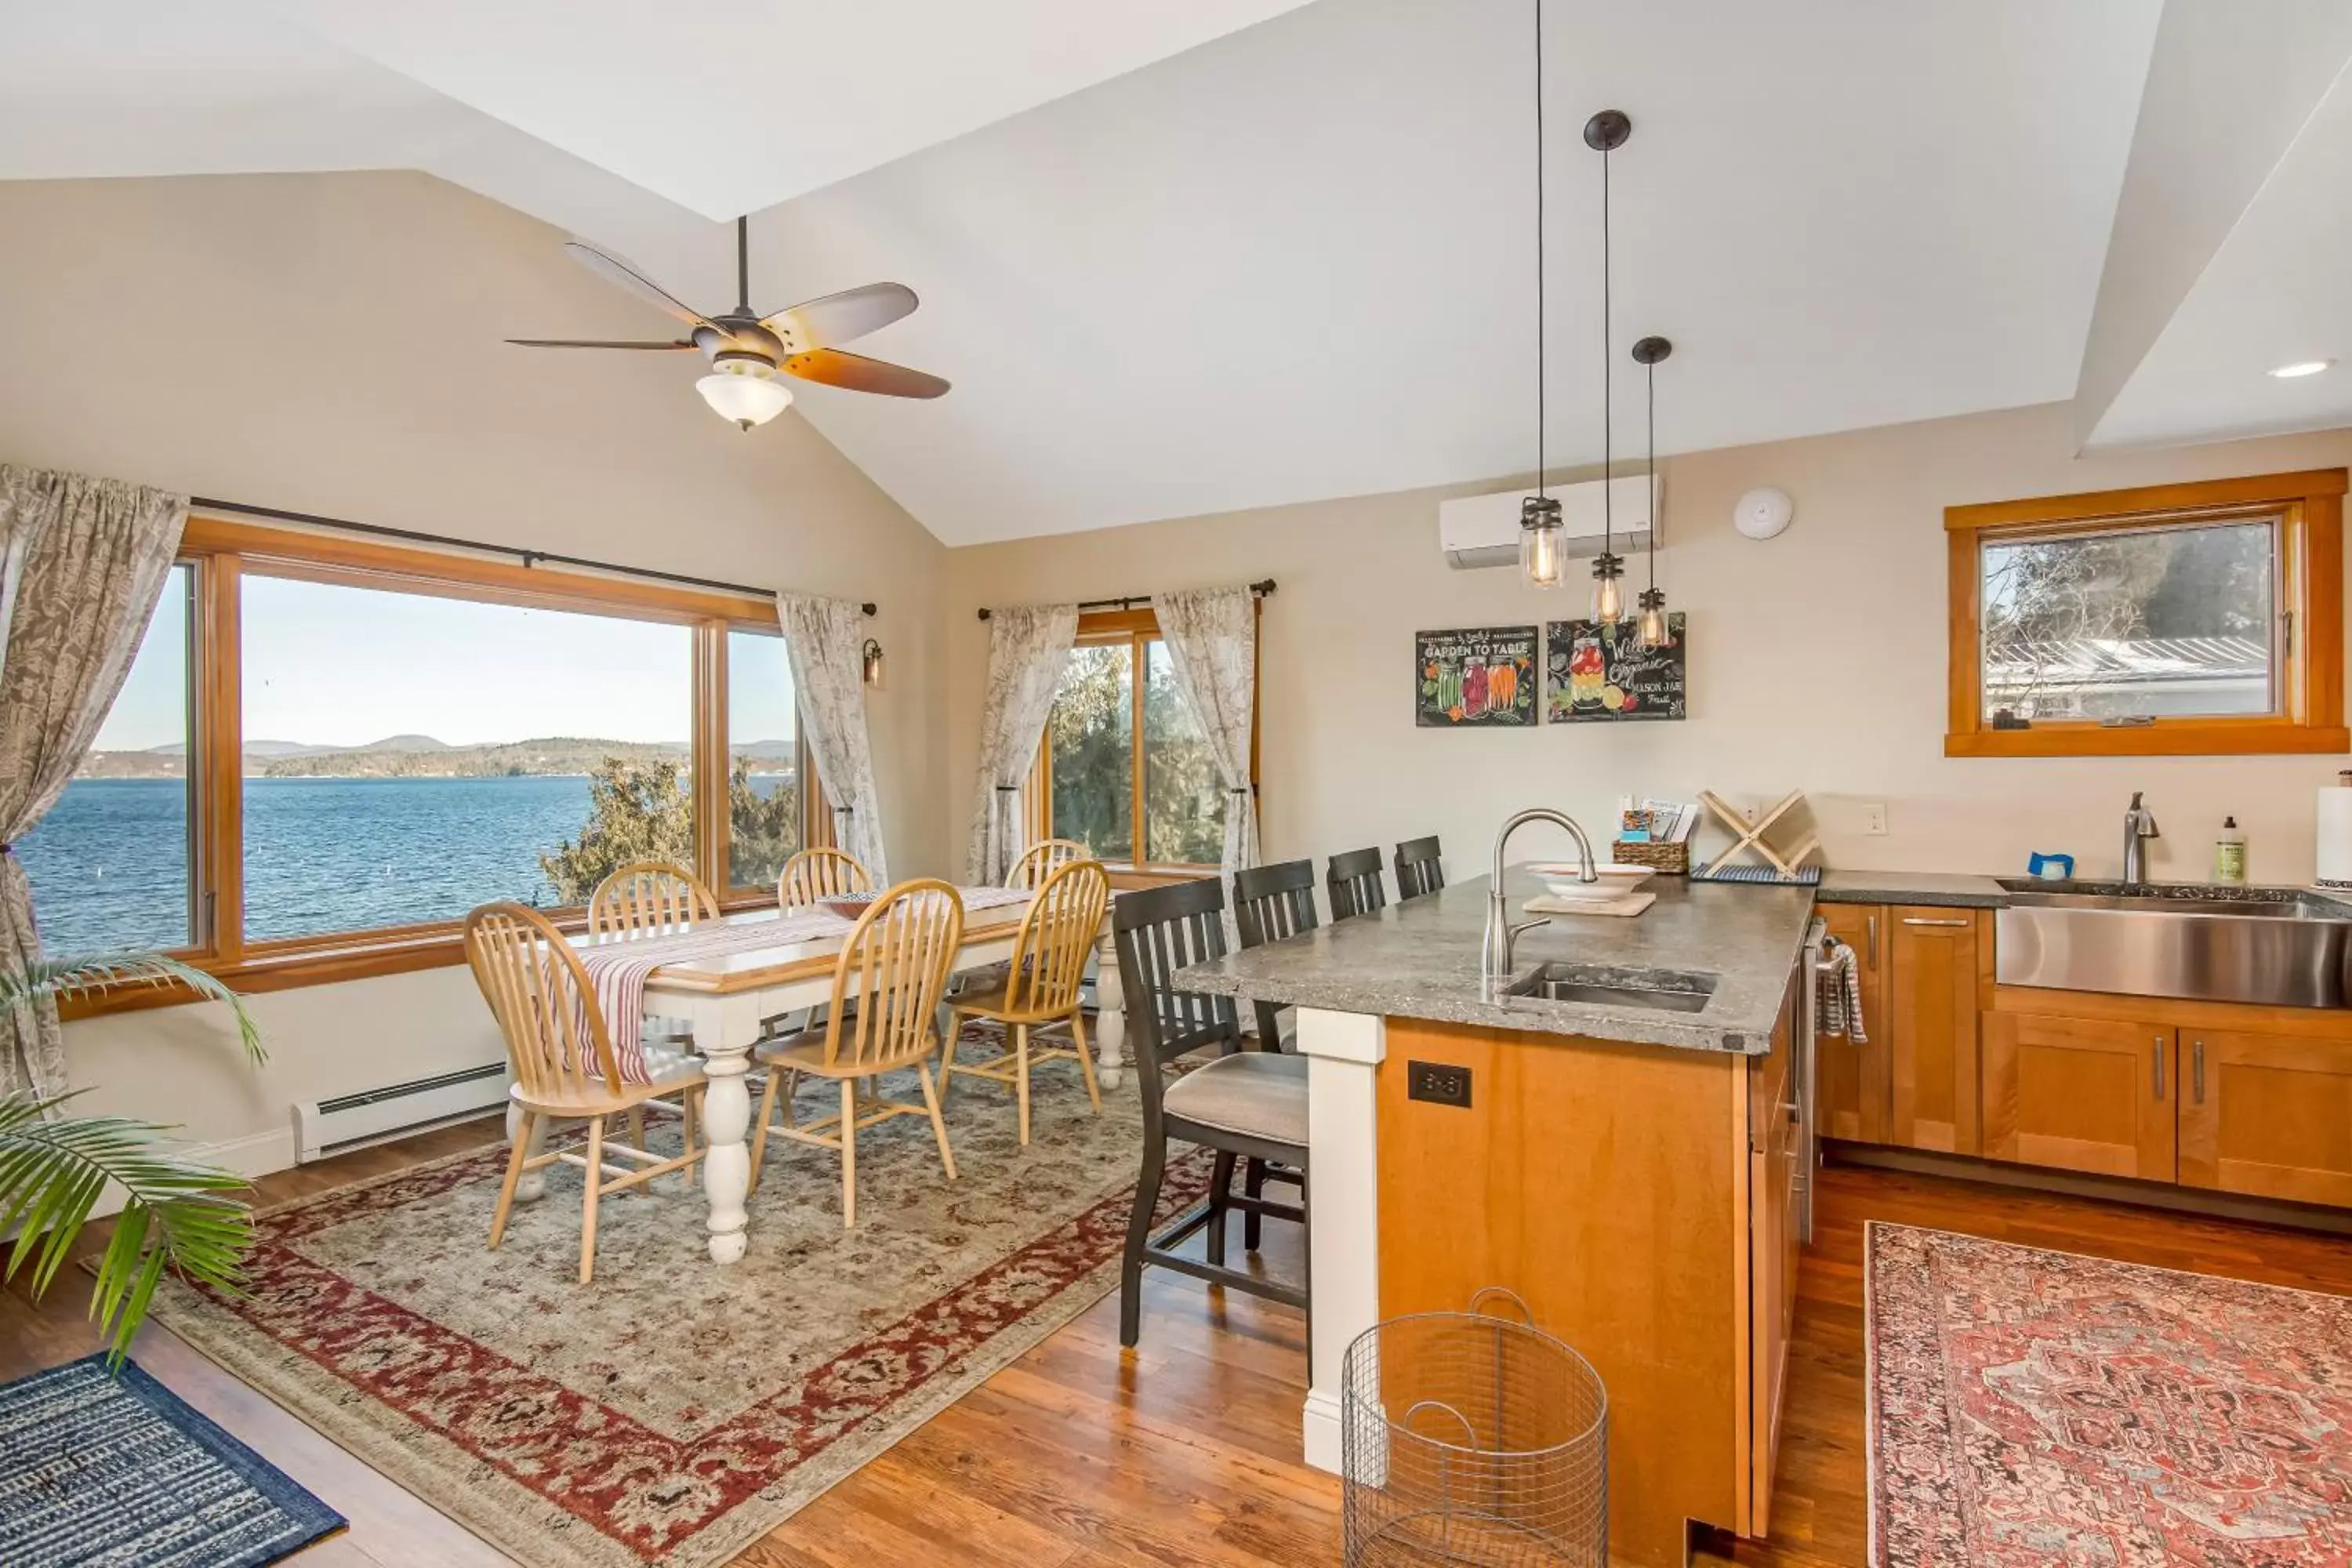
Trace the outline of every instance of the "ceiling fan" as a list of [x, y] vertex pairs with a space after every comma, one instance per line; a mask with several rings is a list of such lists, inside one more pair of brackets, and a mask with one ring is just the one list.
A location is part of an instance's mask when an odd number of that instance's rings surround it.
[[747, 431], [780, 415], [793, 401], [783, 375], [856, 391], [913, 398], [938, 398], [951, 384], [926, 373], [840, 351], [836, 345], [863, 336], [912, 313], [919, 302], [914, 291], [897, 282], [869, 284], [817, 298], [766, 316], [755, 316], [748, 300], [748, 218], [737, 219], [739, 300], [733, 310], [707, 317], [684, 304], [625, 263], [575, 238], [564, 246], [574, 260], [690, 326], [690, 336], [673, 341], [506, 340], [518, 346], [656, 351], [701, 350], [712, 365], [696, 387], [712, 409]]

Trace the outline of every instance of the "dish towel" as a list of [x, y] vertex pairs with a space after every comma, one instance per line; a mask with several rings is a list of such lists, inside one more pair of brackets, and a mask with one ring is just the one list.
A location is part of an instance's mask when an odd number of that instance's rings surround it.
[[1832, 937], [1824, 940], [1822, 966], [1817, 977], [1821, 1034], [1843, 1037], [1854, 1045], [1867, 1044], [1859, 984], [1858, 964], [1853, 948]]

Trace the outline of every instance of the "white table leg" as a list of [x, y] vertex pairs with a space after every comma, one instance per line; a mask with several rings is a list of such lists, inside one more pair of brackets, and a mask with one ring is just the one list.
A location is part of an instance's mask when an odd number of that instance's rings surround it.
[[[513, 1199], [519, 1203], [537, 1202], [543, 1197], [545, 1189], [543, 1170], [530, 1170], [524, 1173], [519, 1179]], [[509, 1099], [506, 1117], [507, 1135], [510, 1145], [520, 1134], [523, 1114], [519, 1105]], [[543, 1152], [547, 1122], [543, 1118], [536, 1125], [526, 1154], [527, 1158], [535, 1157]]]
[[750, 1063], [750, 1040], [702, 1047], [708, 1086], [704, 1100], [702, 1124], [708, 1145], [702, 1164], [703, 1184], [709, 1201], [709, 1252], [715, 1264], [727, 1265], [739, 1261], [745, 1254], [750, 1164], [749, 1135], [751, 1107], [745, 1078]]
[[1092, 1030], [1097, 1048], [1097, 1077], [1102, 1089], [1118, 1089], [1123, 1079], [1124, 1009], [1123, 988], [1112, 939], [1107, 934], [1099, 941], [1097, 976], [1097, 1016]]

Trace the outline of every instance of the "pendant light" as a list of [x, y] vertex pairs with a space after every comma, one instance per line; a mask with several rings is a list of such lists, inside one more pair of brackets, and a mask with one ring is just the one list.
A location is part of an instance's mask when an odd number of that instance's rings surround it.
[[1559, 503], [1548, 496], [1546, 484], [1545, 410], [1544, 125], [1542, 81], [1542, 0], [1534, 0], [1535, 26], [1536, 218], [1538, 407], [1537, 493], [1522, 500], [1519, 564], [1528, 584], [1546, 590], [1559, 585], [1564, 572], [1562, 517]]
[[1657, 586], [1655, 566], [1656, 541], [1662, 525], [1656, 479], [1654, 400], [1654, 365], [1671, 354], [1673, 347], [1669, 340], [1655, 335], [1642, 337], [1633, 347], [1632, 357], [1644, 367], [1647, 379], [1647, 505], [1650, 511], [1645, 552], [1649, 584], [1639, 597], [1639, 643], [1647, 649], [1665, 647], [1668, 637], [1664, 593]]
[[1609, 154], [1624, 144], [1632, 132], [1631, 119], [1620, 110], [1607, 110], [1595, 114], [1583, 128], [1585, 143], [1602, 154], [1601, 237], [1602, 240], [1603, 410], [1604, 449], [1603, 467], [1604, 537], [1602, 552], [1594, 560], [1592, 574], [1595, 581], [1591, 617], [1598, 623], [1613, 623], [1624, 618], [1620, 584], [1624, 561], [1613, 552], [1613, 469], [1611, 332], [1611, 257]]

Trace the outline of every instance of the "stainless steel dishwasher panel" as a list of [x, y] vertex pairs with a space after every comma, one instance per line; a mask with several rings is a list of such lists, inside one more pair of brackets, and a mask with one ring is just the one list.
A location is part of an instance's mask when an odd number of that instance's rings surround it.
[[2158, 905], [2145, 910], [2041, 906], [2023, 902], [1996, 911], [1996, 979], [2002, 984], [2152, 996], [2324, 1008], [2346, 1006], [2345, 963], [2352, 921], [2180, 911]]

